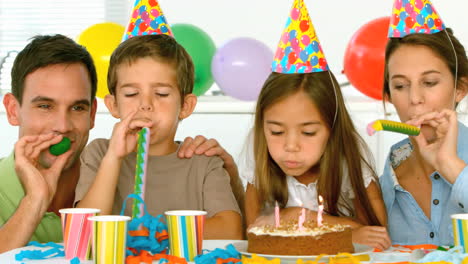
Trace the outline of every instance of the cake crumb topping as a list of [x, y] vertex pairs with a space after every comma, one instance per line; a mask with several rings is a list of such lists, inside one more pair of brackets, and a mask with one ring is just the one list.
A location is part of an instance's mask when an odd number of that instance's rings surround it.
[[281, 221], [278, 228], [272, 225], [257, 226], [249, 229], [249, 233], [253, 233], [256, 235], [265, 235], [288, 236], [318, 236], [326, 233], [333, 232], [338, 232], [343, 231], [351, 226], [338, 224], [332, 225], [325, 223], [319, 227], [315, 221], [307, 221], [303, 226], [303, 230], [299, 230], [297, 221], [289, 221]]

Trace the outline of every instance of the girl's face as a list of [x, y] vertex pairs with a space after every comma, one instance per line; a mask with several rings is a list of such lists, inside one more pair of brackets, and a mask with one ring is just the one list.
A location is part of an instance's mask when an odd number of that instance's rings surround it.
[[[457, 103], [464, 97], [464, 93], [459, 90], [455, 94], [454, 83], [454, 78], [445, 62], [433, 52], [430, 48], [419, 45], [403, 45], [394, 51], [388, 61], [390, 101], [395, 107], [401, 121], [405, 122], [412, 119], [416, 119], [423, 114], [434, 111], [439, 111], [443, 109], [455, 109], [454, 96]], [[434, 136], [432, 129], [428, 128], [423, 125], [422, 130], [428, 140]]]
[[274, 161], [276, 162], [286, 175], [297, 176], [307, 175], [312, 167], [318, 164], [327, 144], [329, 136], [329, 130], [322, 118], [320, 112], [303, 90], [298, 92], [280, 101], [267, 108], [264, 112], [264, 132], [266, 139], [269, 152]]

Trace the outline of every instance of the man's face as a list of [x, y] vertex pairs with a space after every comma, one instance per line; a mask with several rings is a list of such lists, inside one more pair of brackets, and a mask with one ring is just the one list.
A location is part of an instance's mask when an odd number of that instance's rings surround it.
[[[94, 121], [96, 110], [96, 102], [91, 102], [91, 84], [86, 67], [80, 63], [72, 64], [58, 64], [48, 66], [38, 69], [26, 76], [22, 101], [21, 105], [17, 104], [16, 109], [16, 124], [9, 121], [14, 125], [19, 125], [19, 137], [27, 135], [35, 135], [53, 133], [62, 135], [71, 139], [71, 150], [73, 153], [70, 159], [66, 164], [65, 169], [69, 168], [75, 163], [88, 141], [89, 131], [94, 125]], [[56, 157], [50, 154], [47, 149], [41, 153], [39, 162], [45, 167], [50, 167]]]

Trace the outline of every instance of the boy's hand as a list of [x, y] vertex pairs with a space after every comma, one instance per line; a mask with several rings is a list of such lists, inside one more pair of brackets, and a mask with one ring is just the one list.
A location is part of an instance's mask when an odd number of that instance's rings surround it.
[[133, 151], [134, 151], [137, 143], [138, 136], [138, 132], [144, 127], [152, 127], [153, 123], [152, 121], [144, 119], [134, 119], [134, 115], [138, 112], [135, 110], [119, 122], [115, 124], [110, 142], [108, 151], [106, 155], [110, 155], [120, 160]]
[[391, 240], [385, 227], [377, 226], [364, 226], [357, 228], [353, 229], [352, 234], [352, 239], [353, 243], [364, 244], [381, 250], [385, 250], [391, 246]]
[[27, 195], [33, 196], [38, 199], [42, 199], [47, 202], [43, 204], [43, 210], [45, 211], [55, 195], [58, 181], [62, 171], [72, 152], [68, 151], [61, 155], [57, 156], [49, 168], [44, 168], [39, 161], [40, 156], [43, 151], [48, 151], [48, 149], [51, 145], [56, 144], [62, 140], [63, 136], [51, 134], [44, 134], [46, 135], [24, 136], [15, 144], [15, 169]]

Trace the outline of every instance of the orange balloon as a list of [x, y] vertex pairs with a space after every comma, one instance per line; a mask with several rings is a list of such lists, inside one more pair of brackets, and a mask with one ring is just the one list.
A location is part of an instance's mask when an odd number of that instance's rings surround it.
[[103, 99], [108, 93], [107, 82], [107, 74], [110, 57], [115, 48], [121, 43], [125, 29], [124, 26], [114, 23], [106, 22], [108, 23], [99, 23], [91, 26], [86, 29], [78, 36], [77, 41], [81, 45], [85, 46], [90, 53], [94, 61], [96, 68], [98, 80], [98, 86], [96, 96]]
[[375, 99], [382, 100], [384, 73], [385, 47], [388, 39], [387, 35], [390, 21], [390, 17], [383, 17], [371, 21], [362, 26], [352, 37], [346, 49], [344, 61], [344, 72], [351, 84], [364, 94]]

